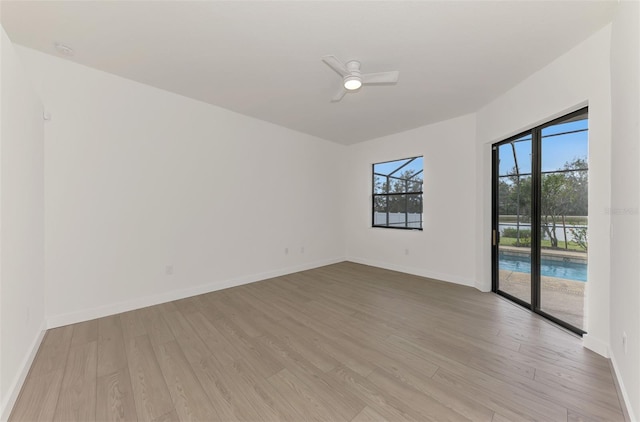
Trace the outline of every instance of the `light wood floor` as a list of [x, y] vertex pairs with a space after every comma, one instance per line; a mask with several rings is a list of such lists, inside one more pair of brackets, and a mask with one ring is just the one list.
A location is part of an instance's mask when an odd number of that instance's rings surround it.
[[342, 263], [48, 331], [11, 416], [11, 421], [81, 420], [170, 421], [178, 420], [275, 421], [469, 420], [474, 421], [619, 421], [624, 419], [608, 360], [582, 348], [580, 339], [491, 293], [481, 293], [474, 289], [351, 263]]

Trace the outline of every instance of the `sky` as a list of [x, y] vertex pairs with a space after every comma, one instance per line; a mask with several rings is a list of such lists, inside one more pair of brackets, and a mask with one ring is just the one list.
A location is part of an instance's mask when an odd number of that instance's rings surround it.
[[[542, 172], [562, 169], [565, 163], [572, 161], [577, 158], [588, 158], [588, 132], [586, 131], [555, 136], [548, 136], [556, 134], [578, 130], [584, 130], [588, 128], [588, 119], [548, 126], [542, 130]], [[520, 173], [531, 173], [531, 136], [527, 135], [514, 142]], [[515, 165], [511, 143], [501, 145], [499, 149], [500, 167], [500, 175], [509, 174]], [[387, 175], [411, 159], [407, 158], [399, 160], [374, 164], [374, 172]], [[423, 157], [418, 157], [393, 175], [397, 176], [405, 170], [423, 171]]]
[[[401, 160], [379, 163], [374, 165], [374, 172], [382, 174], [388, 174], [393, 171], [399, 167], [403, 164], [410, 160], [410, 158]], [[417, 157], [416, 159], [406, 166], [397, 172], [392, 175], [394, 176], [398, 176], [406, 170], [414, 170], [414, 174], [415, 173], [423, 169], [423, 157]]]
[[[547, 127], [542, 130], [542, 172], [562, 169], [566, 162], [579, 158], [588, 158], [588, 131], [554, 136], [549, 135], [570, 131], [587, 129], [588, 119], [559, 124]], [[527, 135], [519, 142], [515, 142], [516, 155], [518, 159], [520, 173], [531, 173], [531, 136]], [[499, 147], [499, 156], [500, 160], [499, 169], [501, 175], [510, 173], [515, 164], [511, 144], [504, 144]]]

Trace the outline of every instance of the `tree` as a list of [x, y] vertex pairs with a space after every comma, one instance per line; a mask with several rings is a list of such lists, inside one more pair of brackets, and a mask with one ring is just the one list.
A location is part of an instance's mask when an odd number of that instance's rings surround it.
[[588, 250], [588, 236], [587, 227], [575, 227], [570, 229], [570, 231], [574, 240], [580, 247], [586, 251]]
[[560, 219], [566, 215], [569, 202], [569, 188], [565, 173], [551, 173], [542, 175], [541, 198], [541, 205], [542, 227], [545, 234], [550, 240], [552, 248], [558, 248], [557, 227]]
[[[406, 170], [398, 175], [387, 176], [374, 174], [374, 193], [383, 194], [374, 197], [374, 212], [379, 213], [385, 213], [418, 214], [422, 213], [422, 185], [423, 181], [421, 172], [417, 173], [413, 170]], [[383, 195], [385, 194], [398, 194], [396, 195]]]
[[[561, 226], [564, 230], [566, 240], [566, 216], [584, 216], [588, 214], [588, 168], [586, 158], [577, 158], [572, 161], [566, 162], [560, 171], [542, 174], [541, 184], [541, 220], [543, 233], [550, 241], [552, 248], [557, 248], [559, 243], [557, 233]], [[498, 191], [500, 201], [498, 205], [500, 215], [517, 215], [516, 245], [520, 245], [519, 226], [521, 221], [530, 221], [532, 193], [532, 178], [527, 175], [519, 175], [514, 167], [507, 176], [499, 178]]]
[[400, 195], [394, 196], [394, 206], [395, 212], [405, 213], [422, 213], [422, 202], [421, 195], [418, 193], [422, 192], [422, 180], [421, 175], [416, 175], [414, 170], [405, 170], [395, 179], [392, 185], [392, 193], [404, 193], [404, 195]]
[[[389, 176], [389, 182], [388, 193], [399, 194], [402, 195], [391, 195], [385, 198], [379, 198], [381, 203], [381, 211], [386, 212], [387, 204], [390, 213], [422, 213], [421, 200], [418, 195], [411, 195], [412, 192], [422, 192], [422, 179], [415, 175], [415, 171], [411, 170], [407, 170], [396, 176]], [[387, 184], [386, 179], [381, 177], [384, 181], [376, 179], [374, 187], [379, 185], [381, 193], [387, 193]]]
[[530, 245], [530, 236], [521, 236], [520, 224], [524, 222], [530, 221], [531, 209], [531, 176], [518, 176], [514, 168], [509, 176], [500, 179], [498, 186], [500, 198], [499, 211], [500, 215], [516, 215], [516, 227], [515, 232], [516, 236], [516, 246], [526, 245]]
[[578, 158], [570, 162], [565, 163], [564, 168], [566, 170], [574, 170], [566, 173], [566, 181], [569, 186], [570, 203], [567, 211], [567, 215], [576, 216], [584, 216], [588, 215], [588, 165], [585, 158]]
[[561, 172], [543, 174], [541, 186], [541, 211], [544, 234], [550, 239], [552, 249], [558, 247], [557, 229], [561, 223], [566, 236], [566, 216], [584, 216], [588, 214], [588, 199], [587, 195], [588, 185], [587, 163], [585, 158], [577, 158], [572, 161], [565, 163]]
[[[374, 193], [387, 193], [388, 191], [387, 181], [386, 177], [375, 175], [374, 182]], [[387, 208], [387, 196], [374, 196], [374, 212], [386, 212]]]

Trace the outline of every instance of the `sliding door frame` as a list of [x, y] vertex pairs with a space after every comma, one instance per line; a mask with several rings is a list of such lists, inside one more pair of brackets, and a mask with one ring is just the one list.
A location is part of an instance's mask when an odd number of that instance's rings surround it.
[[[545, 128], [588, 112], [588, 106], [580, 109], [508, 138], [492, 145], [492, 226], [492, 291], [520, 305], [581, 336], [587, 332], [547, 313], [541, 309], [541, 276], [540, 272], [541, 248], [541, 190], [542, 174], [541, 163], [542, 141], [542, 130]], [[498, 218], [499, 214], [498, 193], [499, 169], [499, 159], [498, 150], [499, 146], [509, 143], [527, 135], [531, 135], [532, 148], [531, 155], [531, 175], [532, 179], [531, 202], [531, 304], [499, 289], [499, 239], [500, 235]]]

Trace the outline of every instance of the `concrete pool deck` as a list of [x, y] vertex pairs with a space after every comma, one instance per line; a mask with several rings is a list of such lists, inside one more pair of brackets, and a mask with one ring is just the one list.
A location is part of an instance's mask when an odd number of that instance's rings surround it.
[[[545, 276], [541, 276], [541, 309], [545, 312], [579, 328], [583, 328], [584, 306], [584, 294], [585, 282]], [[500, 291], [501, 290], [529, 303], [531, 302], [531, 293], [530, 274], [506, 270], [499, 270]]]
[[[547, 259], [563, 261], [578, 262], [586, 264], [587, 262], [587, 256], [586, 252], [561, 249], [555, 249], [543, 248], [541, 251], [541, 256], [543, 259]], [[511, 254], [530, 256], [531, 252], [530, 248], [500, 245], [499, 250], [504, 253]]]

